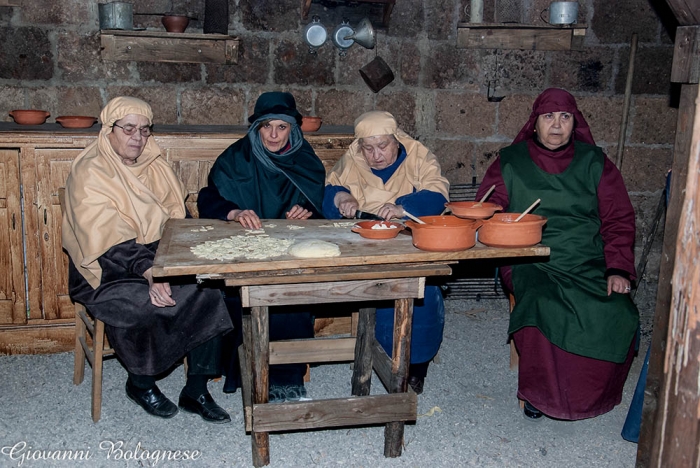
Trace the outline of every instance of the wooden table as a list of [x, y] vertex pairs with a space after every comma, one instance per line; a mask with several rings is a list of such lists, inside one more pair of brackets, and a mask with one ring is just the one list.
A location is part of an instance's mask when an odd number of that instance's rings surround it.
[[[287, 255], [261, 260], [218, 261], [198, 258], [191, 253], [190, 247], [203, 242], [247, 233], [238, 223], [201, 219], [169, 220], [166, 225], [154, 263], [153, 274], [157, 277], [196, 275], [199, 280], [222, 279], [227, 286], [240, 286], [242, 304], [244, 308], [243, 345], [239, 351], [243, 377], [243, 394], [246, 428], [252, 434], [253, 464], [257, 467], [269, 464], [269, 432], [376, 424], [386, 424], [384, 456], [397, 458], [402, 453], [404, 421], [415, 421], [417, 416], [417, 396], [407, 386], [413, 306], [413, 299], [423, 297], [426, 276], [450, 275], [450, 265], [460, 260], [493, 258], [540, 257], [549, 255], [549, 248], [542, 246], [506, 249], [489, 248], [480, 244], [471, 249], [458, 252], [428, 252], [415, 249], [408, 233], [402, 232], [397, 238], [388, 240], [367, 240], [350, 231], [347, 221], [315, 220], [298, 221], [280, 220], [263, 220], [265, 233], [273, 237], [298, 240], [318, 239], [336, 243], [342, 252], [339, 257], [303, 259]], [[269, 342], [268, 307], [273, 306], [341, 302], [360, 302], [357, 337]], [[353, 361], [352, 396], [345, 398], [268, 404], [268, 371], [271, 364], [329, 362]], [[374, 337], [375, 310], [372, 301], [395, 300], [393, 356], [387, 355]], [[386, 395], [369, 395], [373, 368], [388, 391]], [[214, 229], [197, 230], [207, 225]], [[304, 226], [294, 230], [289, 226]]]

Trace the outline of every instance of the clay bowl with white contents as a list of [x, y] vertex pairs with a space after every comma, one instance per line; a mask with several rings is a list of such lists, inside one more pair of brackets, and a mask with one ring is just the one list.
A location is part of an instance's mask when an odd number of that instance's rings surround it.
[[472, 219], [486, 219], [492, 217], [496, 211], [501, 211], [503, 206], [488, 202], [464, 201], [459, 202], [450, 202], [445, 205], [451, 212], [454, 215], [461, 218]]
[[425, 216], [418, 218], [426, 224], [420, 224], [413, 221], [406, 221], [406, 226], [411, 229], [413, 242], [414, 246], [419, 249], [428, 251], [449, 252], [462, 251], [474, 247], [476, 240], [476, 230], [480, 228], [484, 221], [471, 219], [464, 219], [453, 216]]
[[537, 215], [527, 214], [520, 221], [516, 222], [515, 221], [521, 213], [499, 213], [487, 220], [483, 221], [483, 225], [479, 231], [479, 241], [485, 245], [493, 247], [509, 248], [518, 247], [527, 247], [535, 245], [541, 241], [543, 227], [547, 220], [545, 217]]
[[394, 238], [405, 228], [403, 224], [394, 222], [384, 221], [363, 221], [355, 224], [352, 228], [352, 232], [358, 233], [361, 236], [368, 239], [389, 239]]

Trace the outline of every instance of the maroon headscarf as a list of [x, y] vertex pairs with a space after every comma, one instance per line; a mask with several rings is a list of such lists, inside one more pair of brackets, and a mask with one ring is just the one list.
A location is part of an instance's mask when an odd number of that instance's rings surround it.
[[573, 136], [574, 140], [590, 144], [595, 145], [590, 129], [585, 119], [577, 106], [574, 96], [564, 90], [556, 88], [549, 88], [541, 93], [536, 99], [533, 104], [533, 109], [529, 119], [517, 135], [512, 144], [531, 139], [535, 133], [535, 125], [539, 115], [551, 112], [568, 112], [574, 115], [574, 131]]

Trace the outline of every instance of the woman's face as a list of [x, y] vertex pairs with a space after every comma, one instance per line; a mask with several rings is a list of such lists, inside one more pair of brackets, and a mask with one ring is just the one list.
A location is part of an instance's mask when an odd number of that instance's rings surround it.
[[547, 148], [551, 150], [557, 149], [568, 142], [572, 134], [574, 127], [574, 115], [568, 112], [552, 112], [539, 115], [536, 122], [536, 133], [539, 141]]
[[260, 127], [259, 132], [262, 142], [266, 149], [272, 152], [277, 152], [284, 148], [288, 143], [292, 125], [282, 120], [271, 120]]
[[[130, 114], [115, 122], [112, 128], [112, 132], [108, 134], [108, 139], [113, 149], [122, 160], [122, 163], [128, 166], [135, 164], [138, 158], [142, 153], [149, 137], [141, 135], [144, 132], [150, 134], [150, 122], [146, 116], [134, 114]], [[127, 134], [133, 131], [131, 135]]]
[[372, 169], [380, 170], [386, 168], [394, 163], [398, 157], [399, 147], [398, 143], [392, 135], [381, 135], [371, 137], [363, 138], [360, 146], [362, 153], [368, 164]]

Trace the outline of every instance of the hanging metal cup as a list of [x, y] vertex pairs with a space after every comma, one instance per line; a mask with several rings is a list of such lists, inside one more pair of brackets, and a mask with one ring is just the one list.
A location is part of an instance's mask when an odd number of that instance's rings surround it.
[[98, 10], [100, 29], [105, 30], [110, 29], [129, 30], [133, 30], [133, 4], [125, 2], [113, 2], [109, 3], [98, 4]]
[[313, 54], [317, 53], [317, 49], [324, 44], [327, 38], [327, 32], [324, 26], [322, 25], [318, 16], [313, 16], [312, 22], [307, 25], [304, 30], [304, 39], [309, 46], [309, 52]]
[[377, 56], [370, 62], [361, 68], [359, 72], [367, 85], [375, 94], [394, 80], [394, 75], [392, 71], [385, 61], [380, 57]]

